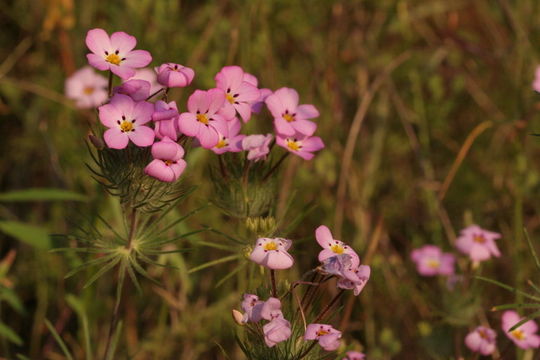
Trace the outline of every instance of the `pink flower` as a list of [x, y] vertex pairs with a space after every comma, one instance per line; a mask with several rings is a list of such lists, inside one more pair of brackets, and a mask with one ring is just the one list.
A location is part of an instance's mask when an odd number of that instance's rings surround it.
[[492, 256], [496, 257], [500, 257], [500, 252], [494, 240], [499, 238], [502, 236], [497, 233], [484, 230], [476, 225], [472, 225], [462, 230], [456, 242], [456, 247], [463, 253], [468, 255], [472, 261], [477, 263], [488, 259]]
[[226, 123], [222, 116], [217, 113], [225, 101], [225, 93], [220, 89], [211, 89], [207, 91], [197, 90], [188, 98], [188, 111], [180, 115], [178, 123], [180, 131], [188, 136], [196, 136], [203, 148], [210, 149], [218, 144], [219, 138], [219, 133], [227, 133], [227, 127]]
[[263, 326], [263, 331], [265, 339], [265, 342], [268, 347], [272, 347], [281, 342], [286, 340], [290, 338], [292, 332], [290, 322], [282, 317], [277, 317], [270, 321], [270, 322]]
[[148, 81], [136, 79], [130, 79], [125, 82], [121, 85], [114, 88], [113, 92], [130, 96], [134, 101], [141, 101], [145, 100], [149, 97], [151, 85]]
[[294, 262], [294, 261], [291, 255], [287, 251], [290, 247], [293, 241], [281, 238], [259, 238], [256, 243], [255, 247], [251, 253], [250, 258], [253, 261], [258, 264], [274, 270], [291, 268]]
[[447, 275], [452, 275], [454, 272], [454, 267], [455, 257], [451, 254], [442, 252], [439, 247], [432, 245], [426, 245], [411, 252], [411, 258], [416, 264], [418, 273], [424, 276]]
[[479, 326], [474, 330], [467, 335], [465, 339], [465, 343], [470, 350], [474, 352], [477, 352], [483, 355], [488, 355], [493, 353], [495, 349], [496, 345], [496, 333], [493, 329], [481, 326]]
[[255, 102], [253, 103], [251, 108], [252, 112], [258, 113], [261, 111], [267, 97], [272, 94], [271, 90], [267, 88], [261, 88], [263, 89], [259, 89], [260, 95], [259, 99]]
[[216, 87], [223, 90], [226, 96], [226, 100], [221, 111], [226, 119], [232, 118], [237, 111], [244, 122], [249, 121], [251, 114], [251, 105], [259, 99], [260, 94], [256, 84], [257, 80], [253, 75], [244, 73], [243, 69], [238, 66], [224, 66], [221, 70], [215, 77]]
[[74, 73], [65, 81], [65, 93], [67, 97], [76, 101], [76, 106], [79, 108], [93, 108], [102, 104], [108, 99], [107, 88], [107, 79], [100, 75], [96, 74], [92, 68], [85, 66]]
[[152, 94], [156, 92], [161, 89], [162, 89], [162, 87], [157, 81], [157, 76], [154, 70], [147, 68], [140, 68], [142, 69], [137, 69], [134, 76], [129, 79], [130, 80], [144, 80], [150, 83], [151, 87], [150, 88], [150, 94]]
[[323, 262], [327, 259], [336, 255], [345, 254], [349, 255], [350, 259], [351, 267], [356, 268], [359, 266], [360, 262], [359, 258], [355, 251], [349, 246], [342, 242], [338, 240], [334, 239], [328, 227], [321, 225], [316, 230], [316, 239], [319, 244], [323, 249], [318, 256], [319, 261]]
[[313, 152], [318, 151], [326, 147], [320, 137], [311, 137], [303, 135], [300, 133], [296, 133], [295, 135], [290, 137], [278, 135], [276, 138], [276, 143], [290, 152], [301, 157], [305, 160], [311, 160], [314, 156]]
[[287, 88], [280, 88], [266, 98], [265, 102], [274, 118], [274, 124], [277, 133], [287, 137], [294, 136], [296, 132], [300, 133], [307, 136], [312, 136], [318, 126], [314, 122], [307, 120], [319, 116], [318, 110], [312, 105], [298, 105], [299, 99], [298, 94], [295, 89]]
[[263, 305], [262, 307], [261, 314], [262, 318], [266, 320], [271, 320], [278, 317], [283, 317], [283, 315], [281, 309], [281, 304], [280, 300], [274, 297], [270, 297]]
[[178, 118], [179, 116], [176, 103], [172, 101], [167, 104], [166, 102], [160, 100], [155, 103], [155, 111], [152, 116], [152, 120], [155, 122], [155, 128], [154, 130], [157, 137], [161, 139], [167, 137], [175, 141], [177, 140], [177, 136], [179, 131], [178, 126]]
[[366, 265], [361, 265], [356, 268], [350, 268], [343, 272], [343, 277], [337, 282], [337, 287], [343, 289], [352, 289], [355, 296], [359, 295], [369, 280], [371, 271], [370, 266]]
[[532, 87], [534, 91], [540, 92], [540, 66], [537, 66], [535, 72], [535, 78], [532, 84]]
[[243, 300], [241, 305], [244, 312], [242, 323], [253, 322], [259, 322], [262, 318], [261, 311], [265, 302], [259, 300], [258, 296], [251, 294], [244, 294]]
[[182, 159], [184, 155], [184, 149], [178, 144], [167, 137], [164, 137], [161, 141], [153, 144], [152, 149], [152, 155], [154, 159], [144, 170], [146, 174], [164, 182], [174, 182], [180, 177], [186, 166], [186, 162]]
[[514, 311], [510, 310], [503, 313], [502, 318], [502, 328], [507, 337], [511, 339], [519, 348], [523, 349], [536, 348], [540, 347], [540, 337], [536, 334], [538, 327], [535, 321], [531, 320], [526, 322], [513, 331], [509, 332], [510, 328], [517, 324], [522, 318]]
[[255, 162], [260, 160], [264, 160], [270, 151], [269, 145], [274, 137], [270, 134], [265, 135], [254, 135], [246, 136], [242, 141], [242, 149], [248, 151], [247, 159]]
[[242, 141], [247, 136], [239, 134], [241, 127], [241, 121], [234, 116], [233, 120], [227, 121], [226, 124], [228, 130], [227, 134], [219, 133], [219, 139], [217, 144], [211, 149], [214, 153], [218, 154], [222, 154], [226, 152], [239, 152], [243, 150], [242, 145]]
[[140, 68], [146, 66], [151, 62], [152, 58], [149, 52], [144, 50], [133, 50], [137, 43], [136, 38], [123, 32], [116, 32], [112, 34], [110, 38], [106, 32], [102, 29], [97, 28], [88, 31], [86, 38], [86, 44], [92, 53], [86, 55], [90, 65], [102, 71], [109, 70], [123, 79], [128, 79], [135, 75], [135, 68]]
[[346, 353], [346, 357], [341, 360], [364, 360], [366, 357], [366, 355], [360, 352], [354, 351], [349, 351]]
[[333, 351], [337, 349], [340, 344], [339, 340], [341, 337], [341, 332], [335, 329], [331, 325], [321, 324], [309, 324], [306, 329], [304, 340], [317, 340], [322, 348], [327, 351]]
[[189, 85], [193, 80], [195, 73], [193, 69], [178, 64], [170, 63], [165, 63], [156, 68], [157, 78], [158, 83], [166, 87], [185, 87]]
[[135, 102], [128, 96], [116, 93], [108, 104], [99, 107], [99, 116], [101, 123], [109, 128], [104, 134], [104, 140], [109, 148], [120, 149], [126, 148], [130, 139], [136, 145], [140, 147], [144, 147], [152, 145], [154, 138], [154, 131], [150, 128], [143, 125], [150, 121], [155, 106], [147, 101]]

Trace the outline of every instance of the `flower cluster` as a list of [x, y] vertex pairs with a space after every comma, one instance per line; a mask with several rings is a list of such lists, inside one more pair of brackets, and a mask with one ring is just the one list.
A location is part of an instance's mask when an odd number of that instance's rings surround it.
[[[194, 143], [219, 155], [229, 152], [247, 151], [247, 159], [254, 162], [267, 159], [274, 142], [288, 152], [309, 160], [313, 158], [315, 152], [325, 147], [320, 137], [313, 136], [317, 126], [311, 119], [319, 116], [318, 110], [311, 104], [299, 104], [299, 94], [293, 89], [283, 87], [273, 92], [269, 89], [258, 89], [258, 79], [238, 66], [225, 66], [215, 76], [215, 88], [204, 90], [197, 89], [189, 97], [185, 111], [174, 101], [167, 102], [168, 89], [187, 87], [194, 81], [195, 73], [194, 69], [175, 63], [160, 64], [152, 70], [145, 68], [152, 60], [151, 54], [144, 50], [134, 50], [137, 43], [136, 38], [123, 32], [116, 32], [109, 36], [103, 29], [93, 29], [87, 32], [86, 44], [91, 53], [87, 54], [88, 63], [96, 69], [109, 72], [109, 82], [88, 67], [81, 69], [66, 81], [66, 95], [75, 100], [78, 107], [84, 108], [99, 107], [99, 119], [106, 128], [103, 137], [108, 148], [122, 150], [131, 143], [136, 147], [152, 147], [153, 160], [145, 169], [146, 174], [164, 182], [172, 182], [177, 180], [186, 166], [183, 156], [187, 139], [194, 138]], [[249, 122], [253, 114], [262, 110], [265, 104], [274, 119], [275, 134], [240, 135], [242, 124]], [[113, 73], [122, 79], [122, 84], [112, 88]], [[149, 101], [159, 95], [161, 99], [154, 102]], [[109, 83], [109, 97], [105, 87]]]
[[[296, 311], [290, 321], [286, 319], [282, 311], [282, 304], [278, 297], [274, 271], [292, 268], [295, 259], [288, 252], [292, 244], [291, 240], [280, 238], [259, 238], [250, 254], [250, 260], [270, 270], [272, 297], [265, 301], [260, 300], [256, 294], [245, 294], [242, 304], [243, 314], [233, 309], [233, 315], [237, 323], [244, 325], [256, 324], [263, 320], [268, 321], [262, 328], [260, 335], [266, 345], [270, 348], [289, 339], [293, 331], [291, 323], [300, 320]], [[313, 299], [314, 293], [322, 283], [336, 277], [336, 286], [342, 290], [339, 295], [347, 289], [352, 289], [356, 296], [360, 293], [370, 278], [370, 267], [366, 265], [360, 265], [360, 258], [350, 246], [338, 240], [334, 239], [330, 231], [325, 225], [316, 228], [315, 235], [317, 241], [322, 248], [318, 256], [321, 265], [310, 272], [321, 278], [319, 282], [310, 282], [316, 289], [310, 288], [305, 292], [304, 299]], [[324, 351], [335, 351], [339, 347], [342, 333], [331, 325], [319, 322], [324, 319], [337, 298], [337, 296], [323, 311], [313, 318], [313, 322], [309, 324], [304, 323], [305, 329], [302, 339], [307, 342], [312, 341], [310, 345], [300, 349], [300, 353], [307, 354], [317, 342]], [[306, 319], [305, 311], [311, 307], [308, 300], [297, 303], [304, 322]], [[364, 355], [358, 352], [350, 351], [345, 359], [362, 359]], [[288, 295], [293, 296], [294, 288], [303, 282], [297, 282], [281, 299]], [[260, 331], [260, 326], [251, 328], [253, 332]]]

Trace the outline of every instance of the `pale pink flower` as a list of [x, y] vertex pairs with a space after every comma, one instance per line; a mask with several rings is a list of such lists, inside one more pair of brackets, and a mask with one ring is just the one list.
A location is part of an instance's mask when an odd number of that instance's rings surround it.
[[196, 137], [204, 148], [210, 149], [218, 144], [219, 138], [219, 133], [227, 133], [227, 125], [222, 116], [217, 113], [225, 101], [225, 93], [220, 89], [211, 89], [207, 91], [197, 90], [188, 98], [188, 111], [181, 114], [178, 122], [179, 130], [186, 135]]
[[477, 263], [488, 259], [493, 256], [498, 257], [500, 256], [500, 252], [494, 240], [501, 238], [500, 234], [482, 229], [477, 225], [471, 225], [461, 231], [460, 235], [456, 241], [456, 247], [463, 253], [468, 255], [472, 261]]
[[294, 136], [298, 132], [304, 135], [309, 136], [313, 135], [317, 127], [315, 123], [308, 120], [319, 116], [318, 110], [312, 105], [308, 104], [302, 105], [298, 105], [299, 100], [298, 93], [293, 89], [284, 87], [277, 90], [266, 98], [265, 102], [274, 119], [274, 125], [277, 133], [286, 137]]
[[153, 94], [159, 90], [163, 88], [157, 81], [157, 76], [154, 70], [149, 68], [140, 68], [142, 69], [137, 69], [134, 76], [129, 79], [130, 80], [144, 80], [150, 83], [151, 87], [150, 88], [150, 94]]
[[218, 154], [222, 154], [226, 152], [239, 152], [243, 150], [242, 143], [243, 139], [247, 136], [239, 134], [241, 128], [241, 124], [240, 120], [235, 117], [231, 120], [226, 122], [228, 132], [225, 134], [219, 133], [219, 139], [217, 144], [211, 149], [214, 153]]
[[154, 131], [149, 127], [143, 125], [150, 121], [154, 109], [154, 105], [146, 101], [134, 102], [129, 96], [121, 94], [115, 94], [108, 104], [99, 107], [99, 116], [101, 123], [109, 128], [104, 134], [104, 140], [109, 148], [120, 149], [126, 148], [130, 139], [136, 145], [140, 147], [144, 147], [152, 145], [154, 140]]
[[355, 296], [359, 295], [367, 283], [370, 277], [371, 271], [370, 266], [366, 265], [361, 265], [356, 268], [350, 268], [346, 271], [343, 272], [343, 277], [337, 282], [337, 287], [343, 289], [352, 289]]
[[96, 73], [91, 67], [85, 66], [72, 74], [65, 82], [65, 91], [66, 97], [75, 100], [77, 108], [94, 108], [104, 103], [108, 99], [107, 88], [107, 79], [104, 77]]
[[295, 135], [290, 137], [278, 135], [276, 138], [276, 143], [288, 151], [294, 154], [299, 156], [305, 160], [311, 160], [314, 156], [313, 152], [319, 151], [325, 147], [323, 142], [320, 137], [312, 137], [303, 135], [300, 133], [296, 133]]
[[184, 155], [184, 149], [178, 144], [167, 137], [164, 137], [161, 141], [153, 144], [152, 149], [152, 155], [154, 159], [144, 170], [146, 174], [164, 182], [173, 182], [177, 180], [183, 172], [186, 166], [186, 162], [182, 159]]
[[141, 101], [145, 100], [149, 97], [150, 93], [151, 84], [147, 81], [138, 79], [130, 79], [125, 82], [121, 85], [114, 88], [113, 92], [114, 94], [118, 93], [130, 96], [134, 101]]
[[184, 66], [179, 64], [171, 63], [166, 63], [155, 68], [157, 75], [157, 81], [162, 85], [169, 88], [174, 87], [185, 87], [189, 85], [193, 80], [195, 73], [193, 69]]
[[338, 240], [334, 239], [328, 227], [321, 225], [316, 230], [316, 239], [319, 244], [323, 249], [318, 255], [318, 259], [322, 262], [329, 258], [333, 256], [342, 254], [346, 254], [350, 256], [351, 267], [356, 268], [359, 266], [360, 262], [359, 258], [355, 251], [349, 246], [342, 242]]
[[454, 270], [455, 256], [449, 253], [443, 253], [439, 247], [432, 245], [426, 245], [411, 252], [411, 258], [416, 264], [417, 270], [419, 274], [425, 276], [446, 275], [450, 275], [454, 274]]
[[225, 118], [232, 119], [237, 111], [244, 122], [250, 121], [251, 113], [251, 105], [259, 99], [260, 94], [256, 84], [256, 79], [253, 75], [244, 73], [243, 69], [238, 66], [224, 66], [221, 70], [215, 77], [216, 87], [221, 89], [225, 92], [226, 100], [221, 111]]
[[250, 256], [251, 260], [258, 264], [274, 270], [291, 268], [294, 262], [294, 261], [291, 255], [286, 251], [290, 248], [292, 241], [287, 239], [279, 238], [259, 238]]
[[265, 302], [259, 300], [258, 296], [253, 294], [244, 294], [243, 300], [241, 306], [244, 312], [242, 321], [243, 323], [252, 322], [259, 322], [262, 318], [261, 312]]
[[270, 151], [269, 145], [274, 137], [270, 134], [265, 135], [254, 135], [246, 136], [242, 141], [242, 149], [248, 151], [247, 159], [255, 162], [260, 160], [264, 160]]
[[306, 329], [304, 340], [317, 340], [319, 344], [324, 350], [329, 351], [333, 351], [337, 349], [340, 344], [341, 332], [335, 329], [331, 325], [321, 324], [309, 324]]
[[160, 100], [155, 103], [155, 111], [152, 116], [152, 119], [156, 125], [154, 130], [157, 137], [161, 139], [165, 137], [168, 137], [176, 142], [179, 130], [178, 127], [178, 119], [179, 115], [176, 103], [172, 101], [168, 103]]
[[263, 331], [266, 345], [269, 347], [273, 347], [277, 344], [290, 338], [291, 334], [292, 334], [290, 322], [282, 317], [276, 317], [270, 321], [270, 322], [263, 326]]
[[261, 312], [261, 317], [266, 320], [271, 320], [278, 317], [282, 317], [283, 315], [281, 309], [281, 304], [280, 300], [274, 297], [270, 297], [267, 301], [265, 301], [262, 307]]
[[536, 334], [538, 327], [534, 320], [530, 320], [526, 322], [510, 332], [509, 330], [515, 325], [523, 319], [518, 314], [518, 313], [509, 309], [502, 314], [502, 329], [507, 337], [511, 339], [519, 348], [525, 349], [536, 348], [540, 347], [540, 337]]
[[533, 82], [532, 85], [533, 90], [540, 92], [540, 66], [537, 66], [535, 70], [535, 77]]
[[341, 360], [364, 360], [366, 357], [366, 355], [360, 352], [354, 351], [349, 351], [346, 353], [346, 357]]
[[135, 75], [135, 68], [139, 68], [144, 67], [150, 63], [152, 58], [149, 52], [144, 50], [133, 50], [137, 43], [136, 38], [123, 32], [115, 32], [109, 37], [107, 33], [102, 29], [97, 28], [88, 31], [86, 38], [86, 45], [93, 52], [86, 55], [90, 65], [102, 71], [109, 70], [123, 79], [128, 79]]
[[493, 353], [496, 347], [496, 333], [493, 329], [483, 326], [479, 326], [468, 334], [465, 339], [465, 343], [470, 350], [474, 352], [477, 352], [483, 355], [488, 355]]

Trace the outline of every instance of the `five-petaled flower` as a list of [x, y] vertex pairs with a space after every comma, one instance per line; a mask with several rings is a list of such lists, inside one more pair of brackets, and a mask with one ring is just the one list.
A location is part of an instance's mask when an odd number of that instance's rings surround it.
[[290, 322], [281, 316], [279, 317], [273, 318], [270, 322], [263, 326], [263, 330], [265, 342], [268, 347], [273, 347], [278, 343], [287, 340], [292, 334]]
[[274, 270], [291, 268], [294, 262], [294, 261], [291, 255], [286, 251], [290, 248], [292, 241], [287, 239], [279, 238], [259, 238], [250, 256], [251, 260], [258, 264]]
[[318, 126], [312, 121], [308, 120], [319, 116], [318, 110], [311, 104], [298, 105], [299, 99], [297, 91], [293, 89], [284, 87], [277, 90], [266, 98], [265, 102], [274, 119], [274, 125], [277, 133], [286, 137], [294, 136], [296, 132], [300, 133], [307, 136], [312, 136]]
[[319, 244], [323, 249], [318, 256], [319, 261], [323, 262], [327, 259], [333, 256], [342, 254], [346, 254], [350, 256], [350, 262], [352, 268], [356, 268], [359, 266], [360, 262], [359, 258], [355, 251], [349, 246], [339, 240], [334, 239], [328, 227], [321, 225], [316, 230], [316, 239]]
[[225, 93], [226, 99], [221, 110], [224, 117], [228, 120], [234, 117], [236, 111], [240, 116], [245, 123], [250, 119], [252, 110], [251, 106], [260, 99], [260, 93], [257, 87], [257, 80], [253, 75], [245, 73], [241, 67], [237, 66], [224, 66], [221, 70], [215, 77], [216, 87], [222, 89]]
[[502, 318], [502, 329], [507, 337], [511, 339], [519, 348], [525, 349], [536, 348], [540, 347], [540, 337], [536, 334], [538, 327], [534, 320], [527, 321], [512, 331], [508, 331], [523, 319], [514, 311], [510, 310], [503, 313]]
[[145, 173], [163, 182], [173, 182], [178, 179], [186, 167], [186, 163], [183, 159], [184, 153], [184, 149], [178, 144], [167, 137], [164, 137], [161, 141], [153, 144], [151, 153], [154, 159], [151, 163], [146, 166]]
[[443, 253], [439, 247], [432, 245], [426, 245], [411, 252], [411, 258], [416, 264], [417, 270], [419, 274], [425, 276], [446, 275], [450, 275], [454, 274], [454, 270], [455, 256], [449, 253]]
[[483, 326], [479, 326], [468, 334], [465, 339], [465, 343], [470, 350], [474, 352], [477, 352], [485, 356], [493, 353], [496, 347], [496, 333], [493, 329]]
[[278, 135], [276, 138], [276, 143], [280, 146], [284, 148], [288, 151], [294, 154], [299, 156], [305, 160], [311, 160], [314, 156], [313, 152], [319, 151], [325, 147], [324, 143], [320, 137], [311, 136], [307, 136], [298, 132], [292, 136], [284, 136]]
[[462, 230], [461, 231], [460, 235], [456, 241], [456, 247], [463, 253], [468, 255], [473, 262], [478, 263], [486, 260], [493, 256], [498, 257], [500, 256], [500, 252], [494, 240], [501, 238], [500, 234], [482, 229], [477, 225], [471, 225]]
[[96, 73], [92, 68], [85, 66], [72, 74], [65, 82], [65, 93], [67, 97], [76, 101], [76, 106], [79, 108], [92, 108], [103, 104], [107, 99], [107, 79], [104, 77]]
[[330, 325], [322, 324], [318, 324], [309, 324], [306, 329], [304, 340], [317, 340], [319, 344], [324, 350], [329, 351], [333, 351], [337, 349], [340, 344], [341, 332], [335, 329]]
[[134, 102], [129, 96], [121, 94], [115, 94], [108, 104], [99, 107], [99, 116], [101, 123], [109, 128], [104, 134], [104, 140], [109, 148], [120, 149], [126, 148], [130, 140], [136, 145], [140, 147], [144, 147], [152, 145], [154, 140], [154, 131], [149, 127], [143, 125], [149, 122], [154, 111], [154, 105], [146, 101]]
[[270, 151], [270, 144], [273, 138], [271, 134], [264, 135], [258, 134], [256, 135], [250, 135], [243, 138], [242, 143], [242, 150], [248, 151], [247, 158], [248, 160], [256, 162], [260, 160], [264, 160]]
[[253, 294], [244, 294], [243, 299], [241, 306], [244, 312], [242, 320], [243, 323], [252, 322], [259, 322], [262, 318], [261, 311], [265, 302], [259, 300], [258, 296]]
[[102, 71], [109, 70], [123, 79], [128, 79], [135, 75], [135, 69], [144, 67], [150, 63], [152, 58], [149, 52], [144, 50], [133, 50], [137, 42], [136, 38], [123, 32], [115, 32], [110, 36], [102, 29], [97, 28], [88, 31], [86, 38], [86, 44], [92, 53], [86, 55], [90, 65]]
[[227, 134], [223, 134], [219, 131], [219, 139], [217, 144], [211, 149], [214, 153], [218, 154], [222, 154], [226, 152], [239, 152], [243, 150], [242, 144], [243, 140], [246, 136], [239, 133], [241, 128], [241, 123], [238, 118], [234, 117], [233, 119], [226, 122], [227, 130], [228, 130]]

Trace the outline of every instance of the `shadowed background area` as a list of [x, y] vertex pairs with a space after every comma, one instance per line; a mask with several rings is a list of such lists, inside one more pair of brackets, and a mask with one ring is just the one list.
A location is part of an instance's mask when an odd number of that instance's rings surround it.
[[[473, 222], [503, 235], [498, 244], [503, 256], [485, 263], [475, 272], [522, 289], [537, 273], [523, 233], [524, 226], [535, 244], [540, 225], [538, 207], [540, 141], [530, 133], [540, 132], [540, 96], [531, 89], [540, 41], [540, 5], [537, 1], [477, 0], [449, 1], [388, 0], [298, 1], [272, 0], [167, 1], [134, 1], [12, 0], [0, 5], [0, 192], [29, 188], [55, 188], [69, 190], [85, 197], [15, 202], [0, 198], [0, 221], [29, 223], [37, 233], [68, 233], [98, 212], [106, 219], [121, 224], [120, 208], [93, 179], [85, 164], [91, 162], [85, 142], [91, 124], [98, 120], [95, 111], [80, 111], [63, 95], [65, 78], [86, 64], [85, 33], [92, 28], [126, 32], [138, 38], [137, 48], [152, 52], [152, 67], [169, 61], [192, 67], [197, 74], [191, 87], [172, 90], [169, 98], [177, 101], [182, 112], [192, 90], [214, 88], [214, 75], [225, 65], [239, 65], [259, 78], [259, 86], [274, 89], [285, 86], [297, 89], [301, 103], [313, 103], [320, 111], [317, 134], [327, 147], [309, 162], [290, 156], [282, 168], [277, 214], [283, 214], [287, 203], [293, 196], [289, 216], [312, 209], [287, 237], [301, 241], [290, 250], [296, 260], [295, 270], [288, 271], [291, 278], [318, 265], [314, 229], [322, 223], [330, 227], [335, 237], [351, 244], [373, 271], [370, 281], [358, 299], [347, 293], [335, 322], [348, 342], [374, 359], [405, 358], [445, 359], [468, 354], [462, 339], [471, 328], [486, 321], [499, 331], [501, 314], [488, 311], [495, 305], [521, 299], [490, 284], [474, 280], [466, 292], [449, 290], [443, 279], [420, 278], [408, 256], [411, 250], [427, 243], [455, 252], [454, 241], [460, 229]], [[221, 283], [223, 276], [237, 269], [235, 262], [225, 262], [190, 273], [196, 266], [229, 255], [222, 250], [197, 245], [197, 240], [220, 241], [215, 233], [203, 232], [173, 245], [192, 249], [187, 253], [163, 255], [159, 261], [175, 268], [148, 267], [161, 286], [142, 279], [142, 294], [123, 299], [124, 330], [118, 345], [121, 359], [210, 359], [243, 358], [234, 338], [235, 325], [229, 311], [238, 307], [247, 281], [240, 270]], [[62, 351], [43, 322], [48, 318], [77, 359], [85, 359], [85, 325], [96, 353], [101, 353], [114, 301], [115, 277], [111, 272], [90, 288], [81, 289], [91, 270], [65, 280], [67, 272], [81, 263], [82, 254], [49, 252], [56, 242], [44, 246], [22, 242], [8, 230], [0, 233], [0, 253], [4, 271], [0, 276], [0, 289], [10, 289], [19, 300], [8, 300], [0, 291], [0, 354], [12, 359], [19, 353], [31, 359], [63, 359]], [[199, 149], [190, 152], [183, 182], [199, 187], [177, 210], [178, 217], [209, 201], [214, 195], [207, 170], [215, 155]], [[225, 231], [239, 224], [211, 205], [174, 231], [189, 231], [207, 225]], [[250, 133], [271, 131], [271, 116], [266, 112], [252, 120], [246, 127]], [[459, 273], [469, 276], [472, 270], [465, 257], [459, 257]], [[504, 353], [507, 341], [501, 332], [499, 350]], [[337, 290], [329, 285], [328, 298]]]

